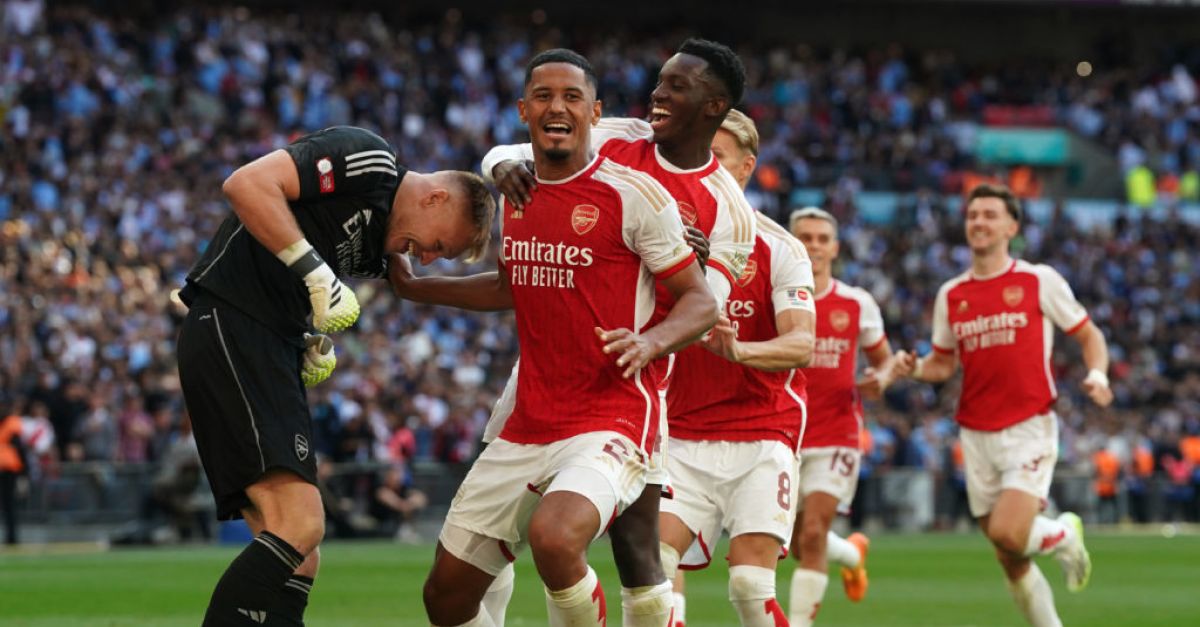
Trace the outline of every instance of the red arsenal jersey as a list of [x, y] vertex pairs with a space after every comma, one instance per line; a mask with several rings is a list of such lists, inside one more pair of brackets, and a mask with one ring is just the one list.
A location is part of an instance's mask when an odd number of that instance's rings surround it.
[[1088, 321], [1088, 314], [1078, 302], [1063, 277], [1051, 267], [1015, 260], [1001, 274], [990, 277], [976, 277], [967, 272], [947, 282], [940, 288], [934, 306], [932, 343], [935, 351], [957, 355], [963, 366], [962, 392], [956, 418], [963, 427], [988, 431], [1000, 430], [1049, 410], [1057, 394], [1050, 368], [1050, 358], [1053, 342], [1053, 324], [1071, 335]]
[[[769, 372], [729, 362], [699, 346], [692, 346], [678, 353], [670, 392], [668, 416], [671, 437], [692, 440], [748, 441], [779, 440], [795, 449], [805, 429], [805, 376], [797, 369]], [[756, 246], [742, 273], [733, 284], [725, 309], [726, 314], [736, 327], [739, 340], [747, 342], [767, 341], [777, 337], [776, 314], [787, 309], [814, 310], [813, 283], [811, 264], [803, 245], [771, 220], [759, 214]]]
[[859, 346], [866, 352], [886, 341], [880, 309], [869, 293], [833, 279], [824, 294], [817, 295], [816, 344], [813, 359], [803, 371], [807, 378], [809, 420], [801, 448], [831, 447], [836, 446], [858, 448], [862, 417], [862, 408], [856, 385], [856, 358]]
[[584, 433], [611, 430], [624, 434], [644, 448], [657, 434], [658, 408], [652, 369], [644, 369], [635, 377], [623, 379], [613, 356], [604, 354], [594, 327], [642, 329], [653, 315], [653, 282], [687, 267], [695, 257], [682, 238], [682, 225], [674, 200], [650, 176], [598, 157], [586, 169], [562, 181], [542, 181], [524, 211], [515, 211], [503, 202], [500, 265], [511, 286], [521, 355], [515, 405], [500, 437], [516, 443], [550, 443]]

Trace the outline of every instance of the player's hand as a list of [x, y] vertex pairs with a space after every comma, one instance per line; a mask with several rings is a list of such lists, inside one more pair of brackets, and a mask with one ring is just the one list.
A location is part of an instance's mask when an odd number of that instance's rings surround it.
[[312, 387], [322, 382], [330, 376], [335, 368], [337, 361], [333, 341], [326, 335], [305, 333], [304, 338], [306, 346], [301, 371], [301, 377], [305, 387]]
[[886, 387], [881, 378], [881, 373], [874, 368], [869, 366], [864, 369], [862, 378], [856, 380], [856, 387], [860, 396], [870, 400], [877, 400], [881, 398], [883, 392]]
[[653, 342], [644, 336], [623, 328], [607, 331], [595, 326], [594, 331], [604, 344], [603, 352], [607, 354], [617, 354], [616, 366], [624, 368], [622, 376], [627, 379], [632, 376], [658, 355], [659, 349]]
[[891, 372], [893, 380], [902, 378], [911, 377], [915, 369], [917, 359], [915, 355], [904, 350], [899, 350], [894, 354], [891, 365]]
[[532, 161], [512, 160], [505, 160], [493, 167], [492, 173], [495, 186], [515, 209], [522, 210], [532, 199], [532, 192], [537, 188], [537, 184]]
[[709, 241], [701, 230], [693, 226], [685, 225], [684, 230], [684, 238], [687, 244], [692, 248], [696, 255], [701, 267], [705, 267], [710, 256]]
[[411, 262], [407, 255], [397, 252], [393, 252], [388, 254], [388, 281], [396, 295], [402, 297], [406, 297], [408, 284], [414, 277]]
[[313, 313], [313, 325], [320, 333], [330, 333], [344, 330], [354, 324], [360, 314], [360, 308], [356, 295], [338, 279], [330, 267], [315, 250], [310, 247], [298, 260], [289, 265], [290, 269], [302, 278], [308, 289]]
[[701, 342], [704, 347], [715, 354], [731, 362], [740, 363], [741, 358], [737, 336], [737, 329], [725, 314], [721, 314], [716, 325], [705, 335]]
[[1081, 384], [1084, 391], [1094, 403], [1101, 407], [1106, 407], [1110, 405], [1113, 399], [1113, 394], [1106, 375], [1098, 370], [1089, 371], [1088, 375]]

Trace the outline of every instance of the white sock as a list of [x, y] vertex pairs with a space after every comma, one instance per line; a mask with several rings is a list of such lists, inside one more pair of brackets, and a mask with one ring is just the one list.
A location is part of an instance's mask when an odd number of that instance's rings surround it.
[[683, 592], [673, 592], [673, 604], [674, 608], [673, 623], [668, 627], [685, 627], [686, 623], [686, 598]]
[[481, 607], [477, 615], [472, 619], [459, 625], [452, 627], [495, 627], [487, 612]]
[[670, 622], [673, 605], [673, 595], [670, 582], [666, 581], [657, 585], [632, 588], [621, 588], [622, 604], [623, 627], [662, 627]]
[[828, 584], [828, 574], [824, 572], [818, 572], [797, 567], [794, 571], [791, 584], [789, 608], [789, 622], [792, 627], [808, 627], [813, 624]]
[[589, 566], [587, 573], [579, 582], [563, 590], [557, 591], [545, 590], [550, 627], [603, 627], [606, 623], [606, 606], [601, 586], [595, 571]]
[[1067, 526], [1054, 519], [1039, 515], [1034, 518], [1031, 526], [1024, 555], [1031, 556], [1052, 553], [1059, 547], [1064, 545], [1064, 541], [1071, 532]]
[[787, 627], [788, 623], [775, 597], [775, 573], [773, 569], [747, 565], [730, 566], [729, 575], [729, 597], [739, 617], [743, 627]]
[[505, 622], [506, 610], [513, 593], [515, 574], [513, 565], [509, 563], [499, 574], [488, 589], [483, 599], [483, 607], [496, 627], [504, 627]]
[[1056, 611], [1052, 590], [1036, 563], [1031, 563], [1029, 571], [1017, 582], [1005, 581], [1018, 607], [1032, 627], [1061, 627], [1062, 625]]
[[827, 534], [826, 556], [828, 560], [843, 566], [852, 568], [858, 566], [861, 560], [861, 554], [858, 548], [853, 544], [830, 530]]

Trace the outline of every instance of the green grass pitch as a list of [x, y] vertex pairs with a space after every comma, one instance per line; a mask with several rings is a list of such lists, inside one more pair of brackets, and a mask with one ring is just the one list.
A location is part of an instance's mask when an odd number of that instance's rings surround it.
[[[0, 625], [7, 627], [166, 627], [199, 625], [211, 588], [237, 549], [227, 547], [120, 550], [77, 554], [0, 555]], [[851, 626], [982, 626], [1023, 624], [1003, 585], [1002, 576], [983, 537], [973, 535], [881, 535], [874, 538], [869, 563], [872, 588], [863, 604], [847, 603], [835, 571], [817, 624]], [[1046, 557], [1038, 562], [1053, 585], [1064, 624], [1100, 626], [1200, 624], [1197, 599], [1200, 594], [1200, 536], [1092, 535], [1087, 539], [1096, 565], [1090, 587], [1081, 594], [1066, 593], [1058, 565]], [[322, 548], [323, 563], [305, 620], [315, 627], [426, 626], [420, 596], [433, 548], [381, 543], [329, 543]], [[737, 626], [737, 620], [726, 599], [726, 566], [721, 558], [711, 569], [689, 575], [688, 622], [689, 627]], [[545, 612], [541, 588], [528, 555], [518, 561], [518, 580], [507, 623], [509, 627], [545, 625]], [[610, 626], [620, 626], [619, 586], [606, 542], [592, 550], [592, 560], [606, 588]], [[792, 562], [780, 567], [779, 595], [785, 607]]]

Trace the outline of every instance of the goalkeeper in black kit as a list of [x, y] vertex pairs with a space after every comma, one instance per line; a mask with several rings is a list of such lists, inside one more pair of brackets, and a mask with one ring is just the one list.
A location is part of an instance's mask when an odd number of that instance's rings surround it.
[[410, 172], [398, 164], [389, 143], [373, 133], [356, 127], [336, 127], [307, 135], [238, 169], [224, 182], [223, 191], [235, 212], [220, 225], [178, 295], [189, 308], [178, 338], [179, 373], [198, 448], [216, 502], [218, 519], [244, 518], [256, 537], [233, 561], [214, 588], [203, 626], [303, 625], [303, 614], [318, 566], [318, 546], [324, 534], [324, 514], [316, 482], [311, 420], [304, 389], [327, 378], [336, 364], [329, 335], [352, 326], [361, 312], [354, 292], [339, 279], [386, 277], [386, 256], [391, 253], [410, 254], [425, 263], [466, 254], [476, 259], [487, 249], [495, 203], [479, 177], [462, 171]]

